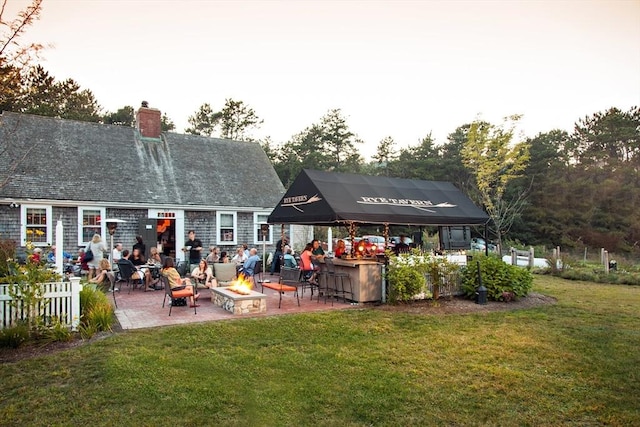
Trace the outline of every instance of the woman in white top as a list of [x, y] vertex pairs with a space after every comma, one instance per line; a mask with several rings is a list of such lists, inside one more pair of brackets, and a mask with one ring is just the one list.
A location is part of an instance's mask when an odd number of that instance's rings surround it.
[[91, 241], [87, 246], [85, 252], [90, 249], [93, 255], [93, 260], [86, 262], [89, 269], [88, 280], [92, 279], [97, 270], [99, 271], [100, 262], [103, 258], [104, 253], [108, 251], [103, 242], [99, 234], [94, 234], [94, 235]]
[[247, 259], [247, 257], [244, 251], [243, 247], [241, 247], [237, 249], [236, 253], [232, 259], [233, 262], [238, 265], [243, 264]]

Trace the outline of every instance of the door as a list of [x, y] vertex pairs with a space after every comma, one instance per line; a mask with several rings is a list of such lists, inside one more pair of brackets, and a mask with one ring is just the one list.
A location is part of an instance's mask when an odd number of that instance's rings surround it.
[[157, 234], [156, 230], [157, 224], [157, 220], [148, 218], [140, 218], [138, 226], [138, 234], [142, 236], [143, 242], [145, 243], [146, 249], [144, 256], [147, 258], [149, 257], [149, 251], [152, 246], [157, 246]]

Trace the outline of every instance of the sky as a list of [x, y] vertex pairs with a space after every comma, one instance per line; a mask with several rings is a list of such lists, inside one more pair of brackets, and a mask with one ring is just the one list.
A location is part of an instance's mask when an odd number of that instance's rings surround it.
[[[368, 159], [382, 139], [390, 135], [399, 147], [413, 146], [430, 133], [439, 144], [458, 127], [479, 118], [499, 125], [505, 116], [523, 114], [518, 131], [523, 138], [556, 129], [571, 130], [578, 119], [615, 106], [625, 111], [640, 103], [640, 0], [436, 1], [321, 1], [105, 0], [44, 0], [41, 17], [22, 39], [47, 44], [40, 63], [56, 80], [71, 78], [92, 92], [104, 110], [113, 112], [128, 104], [137, 109], [143, 99], [168, 115], [182, 134], [189, 118], [206, 102], [219, 111], [228, 97], [246, 103], [265, 123], [251, 135], [282, 143], [321, 119], [330, 109], [341, 109], [351, 131], [364, 141], [359, 151]], [[9, 0], [9, 8], [24, 8], [30, 0]]]

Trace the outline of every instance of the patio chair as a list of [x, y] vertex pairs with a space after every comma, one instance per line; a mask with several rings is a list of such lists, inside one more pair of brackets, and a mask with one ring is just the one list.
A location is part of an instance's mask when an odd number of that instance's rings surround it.
[[229, 286], [236, 278], [236, 268], [235, 264], [231, 263], [213, 263], [214, 275], [218, 282], [219, 286]]
[[137, 271], [133, 265], [129, 262], [125, 262], [121, 260], [117, 262], [122, 281], [129, 285], [129, 292], [130, 294], [132, 287], [134, 290], [136, 286], [139, 285], [146, 291], [144, 284], [144, 280], [141, 278], [132, 278], [133, 274]]
[[[168, 296], [170, 309], [168, 315], [171, 316], [172, 307], [175, 305], [175, 300], [179, 298], [188, 298], [193, 295], [193, 289], [191, 289], [191, 286], [181, 286], [171, 289], [169, 281], [167, 277], [161, 276], [160, 281], [164, 284], [165, 293], [162, 307], [164, 308]], [[194, 311], [194, 315], [197, 314], [197, 307], [198, 303], [193, 305]], [[184, 305], [188, 307], [188, 304]]]
[[176, 269], [182, 278], [186, 277], [186, 276], [188, 272], [189, 263], [186, 261], [179, 261], [176, 267]]
[[262, 287], [261, 292], [264, 293], [264, 287], [277, 291], [279, 295], [279, 304], [278, 308], [281, 308], [282, 296], [285, 292], [293, 292], [297, 299], [298, 306], [300, 306], [298, 288], [301, 284], [300, 277], [301, 279], [301, 273], [299, 269], [282, 266], [280, 272], [280, 278], [278, 283], [261, 282]]

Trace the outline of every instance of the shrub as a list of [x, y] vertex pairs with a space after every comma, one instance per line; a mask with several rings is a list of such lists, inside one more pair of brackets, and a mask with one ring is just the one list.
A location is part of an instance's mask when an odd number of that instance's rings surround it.
[[30, 333], [29, 326], [24, 322], [18, 322], [16, 325], [0, 330], [0, 347], [6, 347], [17, 348], [23, 343], [29, 339]]
[[[533, 277], [530, 271], [524, 268], [510, 265], [505, 263], [500, 259], [496, 257], [480, 255], [482, 256], [474, 256], [474, 261], [480, 262], [480, 268], [482, 279], [482, 283], [487, 289], [487, 296], [489, 300], [500, 301], [504, 301], [506, 296], [513, 297], [522, 297], [527, 295], [532, 287], [533, 281]], [[478, 273], [477, 264], [474, 262], [466, 267], [462, 274], [462, 287], [466, 297], [475, 298], [478, 281]]]
[[106, 296], [102, 291], [88, 287], [84, 287], [80, 294], [81, 316], [81, 324], [80, 326], [81, 334], [91, 336], [99, 331], [110, 331], [114, 321], [114, 314], [112, 306], [110, 305]]
[[57, 316], [52, 317], [51, 326], [45, 329], [42, 334], [41, 339], [43, 341], [46, 343], [53, 342], [67, 342], [72, 340], [73, 335], [68, 326], [61, 322], [59, 318]]

